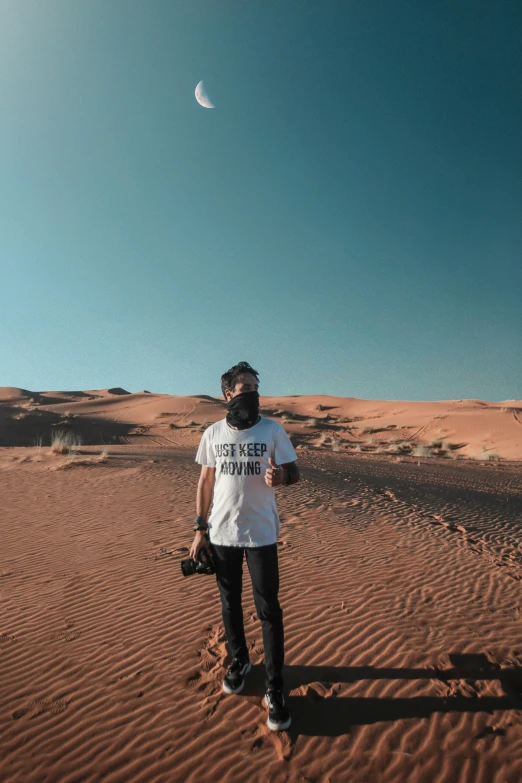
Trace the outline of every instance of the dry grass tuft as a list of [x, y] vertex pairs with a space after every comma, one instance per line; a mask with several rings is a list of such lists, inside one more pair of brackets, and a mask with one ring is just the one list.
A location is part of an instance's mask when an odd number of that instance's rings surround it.
[[411, 443], [407, 441], [402, 441], [397, 444], [398, 451], [402, 453], [407, 453], [411, 452], [413, 447]]
[[43, 438], [41, 435], [36, 437], [34, 441], [34, 445], [39, 453], [40, 453], [43, 445]]
[[59, 431], [54, 433], [51, 444], [51, 452], [55, 454], [66, 454], [77, 453], [82, 443], [81, 437], [69, 432], [61, 432]]
[[497, 453], [493, 452], [482, 452], [482, 453], [476, 456], [475, 459], [479, 460], [490, 461], [499, 461], [500, 459], [499, 455]]
[[431, 453], [428, 447], [424, 445], [418, 445], [413, 448], [412, 452], [412, 456], [419, 457], [427, 457], [431, 456]]
[[83, 458], [79, 459], [71, 455], [70, 455], [66, 462], [60, 464], [51, 469], [59, 471], [67, 470], [78, 467], [86, 467], [93, 466], [97, 464], [103, 464], [107, 462], [108, 454], [109, 454], [108, 449], [105, 449], [98, 455], [87, 458]]

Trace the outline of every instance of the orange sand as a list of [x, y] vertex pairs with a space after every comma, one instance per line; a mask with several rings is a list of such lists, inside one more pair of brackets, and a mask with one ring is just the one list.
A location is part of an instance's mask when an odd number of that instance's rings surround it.
[[[4, 783], [152, 783], [233, 781], [343, 783], [520, 783], [522, 771], [522, 402], [382, 402], [320, 396], [260, 398], [264, 412], [282, 422], [298, 449], [302, 480], [297, 486], [277, 490], [281, 520], [280, 563], [286, 638], [286, 681], [294, 724], [289, 731], [274, 735], [265, 726], [261, 631], [245, 576], [244, 618], [254, 666], [241, 695], [225, 697], [220, 688], [226, 657], [218, 596], [213, 577], [182, 578], [179, 562], [191, 545], [198, 467], [193, 460], [203, 425], [224, 416], [223, 400], [204, 396], [176, 397], [118, 390], [33, 393], [18, 389], [0, 389], [0, 656], [0, 780]], [[51, 431], [73, 432], [84, 440], [74, 456], [52, 454]], [[422, 456], [412, 456], [412, 446], [427, 446]]]

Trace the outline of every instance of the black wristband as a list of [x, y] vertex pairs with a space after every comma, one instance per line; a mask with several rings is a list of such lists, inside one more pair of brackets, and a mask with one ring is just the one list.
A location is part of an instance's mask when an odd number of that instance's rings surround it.
[[287, 480], [285, 481], [283, 481], [283, 485], [286, 486], [290, 485], [292, 483], [291, 481], [292, 477], [289, 469], [287, 468], [285, 468], [287, 475]]
[[196, 516], [193, 530], [196, 531], [207, 531], [208, 527], [206, 520], [202, 517], [198, 515], [199, 516]]

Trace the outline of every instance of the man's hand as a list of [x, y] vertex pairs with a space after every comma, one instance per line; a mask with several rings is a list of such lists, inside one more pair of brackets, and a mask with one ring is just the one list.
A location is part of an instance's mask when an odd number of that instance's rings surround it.
[[190, 550], [189, 556], [195, 561], [197, 562], [197, 555], [201, 549], [208, 549], [208, 541], [206, 537], [204, 532], [196, 532], [196, 534]]
[[276, 464], [270, 456], [269, 461], [270, 467], [266, 469], [265, 476], [265, 481], [269, 487], [275, 487], [281, 485], [283, 481], [284, 475], [284, 469]]

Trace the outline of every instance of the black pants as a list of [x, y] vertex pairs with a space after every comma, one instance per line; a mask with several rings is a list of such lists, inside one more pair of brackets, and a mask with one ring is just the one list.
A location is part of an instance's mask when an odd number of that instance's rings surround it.
[[283, 615], [278, 599], [279, 581], [277, 544], [253, 548], [215, 545], [211, 544], [212, 552], [216, 566], [216, 577], [222, 604], [222, 613], [230, 654], [248, 660], [249, 655], [244, 630], [242, 602], [242, 586], [243, 558], [245, 553], [251, 579], [256, 610], [262, 629], [266, 675], [266, 687], [283, 689], [284, 642]]

